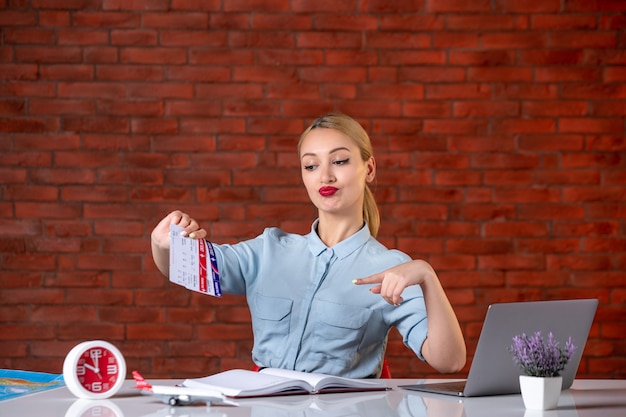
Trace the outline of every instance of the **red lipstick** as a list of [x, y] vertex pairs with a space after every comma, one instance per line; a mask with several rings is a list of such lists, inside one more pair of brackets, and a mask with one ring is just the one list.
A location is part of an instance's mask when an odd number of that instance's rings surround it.
[[334, 195], [338, 190], [336, 187], [328, 186], [324, 186], [319, 189], [319, 194], [325, 197]]

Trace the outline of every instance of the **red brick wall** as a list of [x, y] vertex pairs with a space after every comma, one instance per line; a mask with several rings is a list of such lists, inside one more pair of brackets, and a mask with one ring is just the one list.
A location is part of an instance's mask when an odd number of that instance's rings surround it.
[[[614, 0], [421, 0], [414, 1], [230, 0], [0, 0], [0, 367], [60, 372], [64, 355], [78, 341], [100, 337], [112, 341], [126, 354], [130, 367], [151, 376], [185, 377], [250, 365], [251, 330], [244, 300], [230, 296], [218, 301], [170, 285], [154, 268], [149, 251], [149, 233], [158, 220], [173, 208], [187, 210], [203, 222], [216, 242], [234, 241], [259, 234], [265, 226], [279, 226], [293, 232], [306, 232], [315, 214], [301, 186], [295, 150], [298, 135], [313, 118], [331, 110], [352, 114], [372, 133], [379, 169], [376, 192], [383, 218], [381, 241], [434, 264], [460, 319], [471, 356], [489, 302], [598, 297], [600, 305], [579, 373], [583, 377], [626, 377], [626, 132], [626, 2]], [[394, 331], [387, 354], [394, 376], [422, 377], [433, 373], [407, 350]]]

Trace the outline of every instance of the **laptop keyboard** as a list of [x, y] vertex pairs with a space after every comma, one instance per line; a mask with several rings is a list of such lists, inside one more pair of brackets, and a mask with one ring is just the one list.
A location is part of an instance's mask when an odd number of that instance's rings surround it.
[[441, 391], [448, 392], [456, 394], [463, 392], [465, 388], [466, 382], [465, 380], [461, 381], [457, 381], [436, 383], [429, 383], [409, 385], [399, 386], [403, 388], [417, 390], [433, 392], [434, 391]]
[[434, 383], [423, 384], [430, 388], [454, 392], [460, 392], [464, 391], [466, 383], [465, 381], [454, 381], [456, 382]]

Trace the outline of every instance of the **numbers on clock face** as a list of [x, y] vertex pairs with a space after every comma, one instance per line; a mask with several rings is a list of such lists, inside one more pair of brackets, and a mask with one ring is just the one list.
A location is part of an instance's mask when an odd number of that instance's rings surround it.
[[95, 393], [103, 393], [108, 391], [112, 388], [119, 377], [119, 367], [114, 354], [107, 349], [98, 347], [85, 350], [80, 356], [77, 363], [76, 371], [80, 384], [86, 389]]

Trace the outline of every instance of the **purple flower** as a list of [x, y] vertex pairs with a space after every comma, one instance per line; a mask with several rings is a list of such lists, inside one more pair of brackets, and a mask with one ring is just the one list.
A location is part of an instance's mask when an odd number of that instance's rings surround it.
[[540, 330], [533, 335], [529, 336], [525, 334], [519, 335], [513, 337], [513, 343], [509, 348], [514, 360], [527, 376], [550, 377], [559, 376], [573, 354], [576, 348], [573, 344], [571, 337], [567, 340], [564, 347], [559, 347], [559, 342], [555, 340], [552, 333], [549, 333], [547, 342], [543, 339]]

